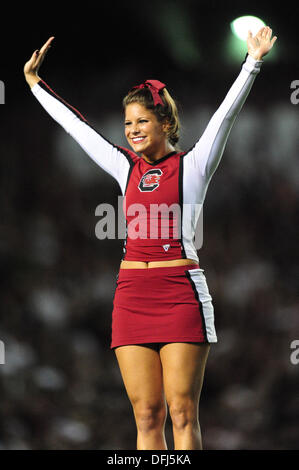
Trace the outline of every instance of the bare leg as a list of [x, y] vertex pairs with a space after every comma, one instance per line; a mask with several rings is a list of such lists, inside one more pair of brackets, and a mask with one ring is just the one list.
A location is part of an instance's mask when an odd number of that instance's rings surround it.
[[115, 351], [123, 380], [128, 396], [133, 408], [137, 431], [137, 450], [162, 450], [167, 449], [164, 432], [167, 409], [163, 390], [161, 361], [158, 352], [148, 347], [140, 345], [130, 345], [116, 348]]
[[198, 415], [199, 402], [206, 362], [210, 346], [208, 344], [182, 343], [168, 343], [161, 348], [160, 355], [163, 368], [163, 376], [165, 393], [172, 421], [175, 450], [202, 450], [202, 441]]

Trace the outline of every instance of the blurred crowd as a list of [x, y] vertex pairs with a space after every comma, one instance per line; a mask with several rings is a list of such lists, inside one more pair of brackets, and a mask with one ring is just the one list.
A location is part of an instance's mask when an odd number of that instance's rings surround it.
[[[120, 191], [116, 182], [102, 171], [42, 109], [24, 85], [24, 103], [9, 121], [3, 123], [1, 147], [1, 304], [0, 337], [5, 346], [5, 364], [0, 364], [0, 449], [135, 449], [136, 433], [131, 407], [126, 395], [114, 354], [110, 347], [112, 302], [122, 249], [123, 240], [97, 240], [95, 208], [102, 202], [113, 204], [116, 209]], [[299, 338], [298, 265], [298, 180], [295, 173], [298, 150], [298, 110], [284, 99], [261, 108], [257, 92], [240, 114], [230, 136], [222, 161], [210, 184], [203, 212], [203, 245], [199, 253], [200, 264], [205, 273], [214, 304], [218, 343], [212, 346], [207, 366], [200, 407], [200, 417], [204, 448], [209, 449], [299, 449], [299, 405], [298, 382], [299, 366], [290, 362], [291, 342]], [[180, 101], [195, 102], [183, 110], [182, 148], [192, 147], [222, 97], [218, 89], [216, 102], [212, 95], [193, 97], [183, 96]], [[101, 120], [93, 120], [95, 109], [88, 105], [88, 97], [75, 95], [83, 113], [91, 113], [91, 122], [110, 140], [124, 146], [120, 116], [113, 112]], [[168, 417], [166, 430], [169, 447], [173, 448], [170, 422]], [[68, 101], [73, 92], [69, 88]], [[196, 106], [197, 98], [203, 106]]]

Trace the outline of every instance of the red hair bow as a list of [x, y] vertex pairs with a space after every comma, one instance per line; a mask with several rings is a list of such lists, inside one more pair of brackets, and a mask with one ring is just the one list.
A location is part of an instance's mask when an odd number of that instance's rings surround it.
[[163, 107], [165, 105], [164, 104], [159, 94], [159, 90], [160, 91], [167, 86], [163, 83], [157, 80], [146, 80], [145, 82], [137, 86], [135, 86], [131, 89], [137, 89], [148, 88], [151, 92], [155, 106], [160, 103]]

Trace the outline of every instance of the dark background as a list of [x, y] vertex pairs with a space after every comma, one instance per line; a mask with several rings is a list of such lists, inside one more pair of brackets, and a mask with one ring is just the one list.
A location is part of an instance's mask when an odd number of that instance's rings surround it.
[[[5, 12], [1, 37], [1, 79], [5, 84], [5, 104], [0, 106], [1, 126], [0, 194], [1, 208], [1, 304], [0, 339], [5, 342], [6, 363], [0, 366], [0, 449], [134, 449], [136, 436], [132, 411], [125, 393], [114, 354], [109, 348], [112, 304], [116, 276], [122, 254], [122, 240], [98, 240], [95, 235], [95, 207], [104, 202], [116, 206], [120, 190], [116, 182], [101, 170], [44, 111], [31, 93], [23, 75], [24, 62], [53, 34], [55, 39], [39, 74], [56, 92], [80, 111], [96, 129], [116, 144], [126, 145], [123, 136], [121, 100], [131, 87], [151, 78], [162, 80], [178, 102], [183, 129], [180, 143], [183, 150], [191, 147], [199, 137], [239, 72], [242, 61], [231, 61], [226, 46], [232, 20], [248, 13], [264, 19], [278, 37], [275, 49], [267, 57], [231, 133], [222, 161], [211, 182], [204, 207], [204, 241], [199, 256], [214, 302], [218, 343], [211, 348], [201, 400], [200, 419], [205, 449], [298, 449], [299, 435], [298, 365], [291, 363], [291, 342], [299, 338], [298, 301], [298, 106], [291, 103], [291, 81], [299, 80], [297, 10], [277, 3], [244, 2], [156, 1], [146, 2], [64, 3], [52, 4], [31, 3], [22, 8], [15, 4]], [[171, 426], [167, 421], [167, 438], [172, 449]]]

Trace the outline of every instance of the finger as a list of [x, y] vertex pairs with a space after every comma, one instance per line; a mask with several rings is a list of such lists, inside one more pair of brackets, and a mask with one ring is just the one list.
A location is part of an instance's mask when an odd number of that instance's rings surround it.
[[253, 34], [252, 36], [252, 31], [250, 30], [248, 30], [248, 38], [252, 38]]
[[263, 32], [264, 28], [263, 27], [256, 33], [255, 38], [259, 40], [263, 37]]
[[272, 33], [272, 29], [269, 27], [267, 27], [267, 31], [266, 36], [268, 40], [270, 40]]
[[33, 67], [36, 63], [36, 59], [38, 58], [39, 51], [37, 50], [35, 51], [34, 51], [31, 57], [27, 62], [29, 64]]
[[51, 46], [51, 44], [54, 39], [54, 37], [50, 37], [45, 43], [40, 50], [40, 54], [43, 55]]
[[30, 61], [35, 59], [38, 55], [39, 54], [39, 50], [35, 50], [32, 55], [30, 59], [29, 58]]
[[274, 36], [271, 41], [271, 48], [273, 46], [277, 39], [277, 36]]
[[52, 38], [49, 38], [39, 51], [36, 51], [36, 55], [35, 59], [36, 59], [35, 65], [39, 70], [39, 68], [43, 62], [47, 52], [51, 46], [52, 40], [53, 42], [54, 37], [50, 37]]
[[32, 70], [39, 70], [40, 67], [43, 62], [43, 61], [52, 41], [53, 41], [54, 37], [50, 37], [42, 47], [40, 50], [35, 50], [33, 53], [31, 58], [28, 62], [28, 64]]

